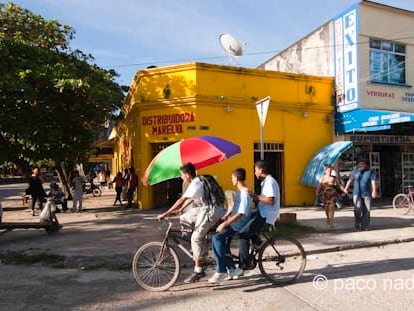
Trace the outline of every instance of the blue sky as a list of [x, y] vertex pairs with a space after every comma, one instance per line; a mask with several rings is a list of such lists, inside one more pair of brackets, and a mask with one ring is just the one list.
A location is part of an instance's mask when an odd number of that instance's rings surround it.
[[[92, 54], [99, 66], [107, 69], [112, 68], [120, 74], [117, 82], [129, 86], [136, 72], [151, 65], [161, 66], [195, 61], [219, 64], [228, 64], [235, 65], [234, 61], [230, 62], [229, 58], [219, 43], [219, 34], [229, 33], [245, 44], [243, 56], [237, 58], [237, 66], [254, 68], [357, 2], [352, 0], [226, 0], [72, 0], [13, 0], [14, 3], [48, 19], [57, 19], [60, 23], [72, 26], [77, 33], [70, 47], [79, 49], [88, 54]], [[378, 0], [379, 3], [414, 11], [414, 0]]]

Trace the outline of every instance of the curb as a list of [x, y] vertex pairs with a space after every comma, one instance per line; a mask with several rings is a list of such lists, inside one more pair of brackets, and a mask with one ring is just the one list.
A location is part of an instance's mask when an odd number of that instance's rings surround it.
[[396, 239], [379, 241], [369, 242], [364, 242], [356, 244], [353, 244], [338, 246], [322, 249], [321, 249], [306, 251], [306, 255], [310, 255], [336, 252], [350, 250], [365, 248], [374, 247], [384, 246], [392, 244], [406, 243], [414, 241], [414, 236], [409, 238]]
[[[33, 265], [37, 265], [48, 266], [54, 268], [75, 269], [86, 270], [130, 271], [134, 254], [117, 254], [105, 256], [77, 256], [79, 255], [67, 256], [50, 253], [41, 253], [30, 251], [0, 251], [0, 264]], [[357, 249], [384, 246], [394, 244], [414, 242], [414, 237], [408, 238], [396, 239], [345, 245], [332, 247], [328, 248], [305, 251], [307, 256], [326, 253], [330, 253]], [[183, 268], [187, 267], [191, 263], [182, 258]]]

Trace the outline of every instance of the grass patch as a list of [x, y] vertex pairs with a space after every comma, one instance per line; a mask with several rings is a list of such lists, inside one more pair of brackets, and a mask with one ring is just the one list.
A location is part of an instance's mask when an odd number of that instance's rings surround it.
[[27, 264], [25, 265], [41, 264], [55, 268], [60, 268], [64, 266], [65, 257], [53, 254], [42, 253], [34, 254], [29, 254], [22, 252], [11, 252], [1, 253], [0, 251], [0, 259], [4, 262], [10, 264], [22, 265]]
[[297, 223], [276, 223], [276, 228], [271, 234], [272, 236], [285, 235], [291, 235], [296, 236], [305, 234], [309, 233], [313, 233], [317, 231], [313, 228], [313, 227], [301, 225]]

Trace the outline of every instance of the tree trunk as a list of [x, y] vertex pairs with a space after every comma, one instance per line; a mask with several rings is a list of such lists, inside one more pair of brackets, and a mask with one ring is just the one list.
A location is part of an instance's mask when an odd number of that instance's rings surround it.
[[58, 172], [59, 179], [62, 185], [62, 190], [65, 195], [66, 198], [68, 199], [72, 199], [70, 189], [70, 185], [69, 174], [67, 173], [67, 169], [65, 166], [61, 165], [57, 165], [56, 168], [57, 174]]

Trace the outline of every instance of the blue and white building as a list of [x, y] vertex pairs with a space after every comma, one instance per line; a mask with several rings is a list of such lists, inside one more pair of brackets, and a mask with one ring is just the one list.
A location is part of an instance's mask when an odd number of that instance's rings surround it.
[[[322, 76], [333, 76], [335, 80], [335, 88], [333, 92], [333, 100], [335, 107], [333, 142], [348, 141], [352, 143], [350, 149], [342, 155], [339, 170], [348, 171], [354, 166], [356, 157], [363, 156], [369, 158], [371, 167], [375, 170], [380, 180], [380, 191], [383, 196], [392, 196], [405, 185], [414, 184], [414, 23], [414, 12], [364, 0], [355, 4], [286, 49], [259, 66], [260, 69], [271, 70]], [[335, 159], [337, 154], [330, 157]]]

